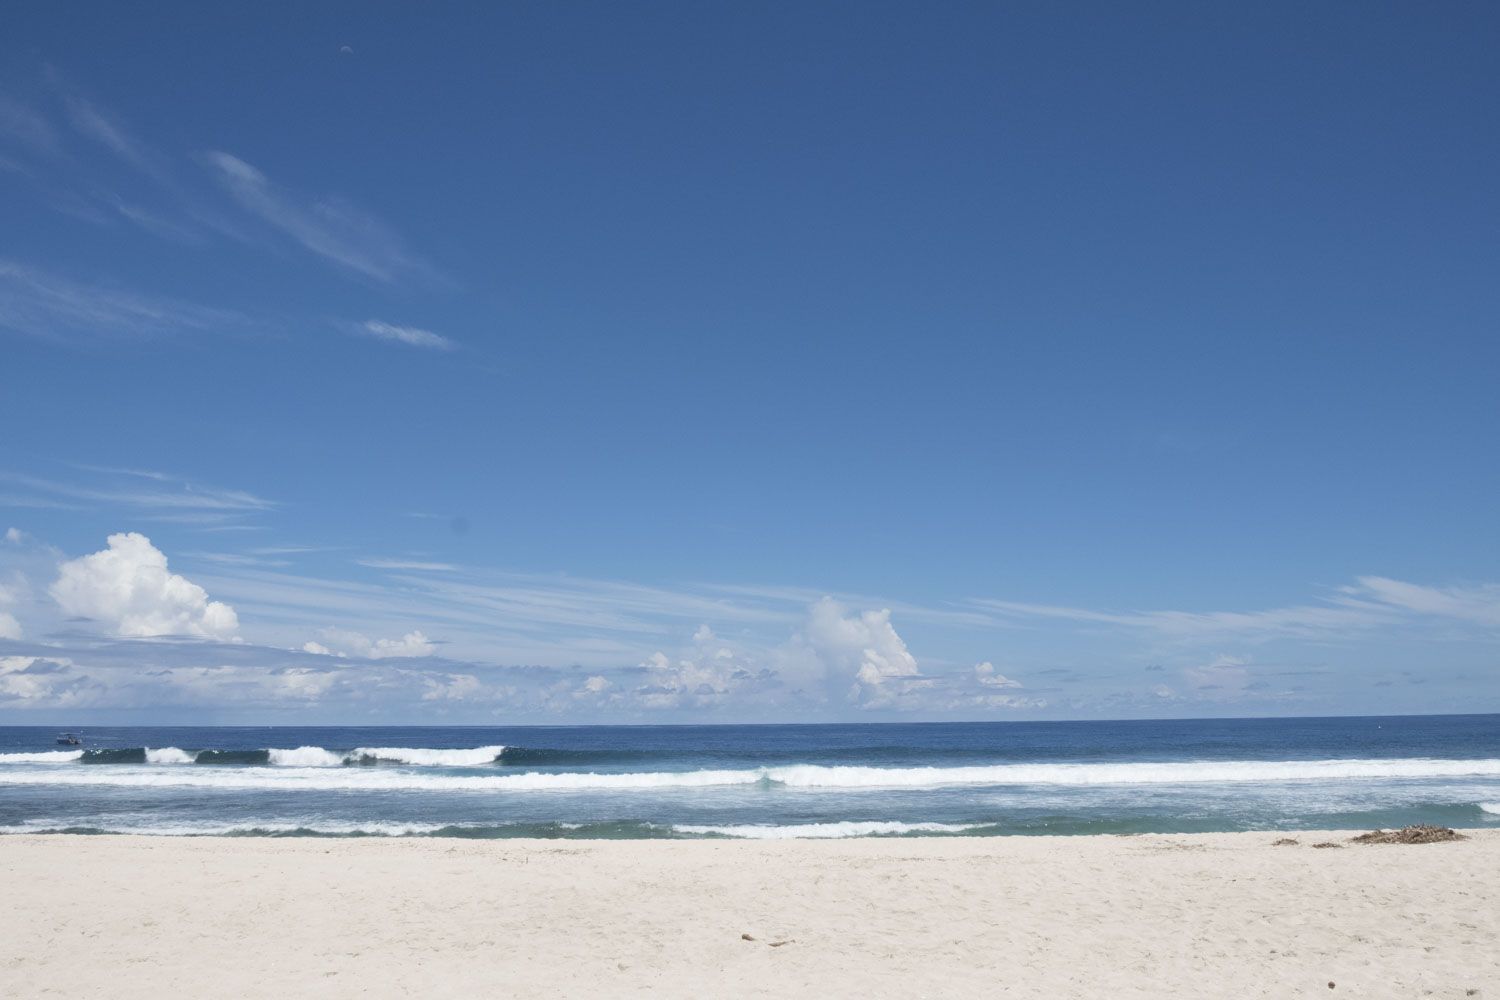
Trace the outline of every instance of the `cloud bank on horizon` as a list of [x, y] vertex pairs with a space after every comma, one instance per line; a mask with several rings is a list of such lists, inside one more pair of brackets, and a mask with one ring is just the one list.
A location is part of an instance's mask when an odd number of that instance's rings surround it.
[[[356, 557], [344, 563], [378, 571], [373, 583], [300, 574], [294, 565], [311, 547], [255, 545], [242, 554], [196, 553], [212, 591], [169, 566], [167, 555], [139, 531], [111, 534], [98, 551], [71, 556], [12, 526], [0, 546], [0, 719], [18, 722], [40, 717], [290, 720], [378, 719], [388, 721], [697, 721], [994, 718], [1235, 714], [1248, 710], [1337, 711], [1348, 687], [1308, 683], [1337, 671], [1288, 668], [1284, 648], [1353, 651], [1403, 641], [1491, 650], [1500, 627], [1500, 585], [1438, 588], [1371, 576], [1334, 589], [1316, 603], [1252, 612], [1101, 611], [974, 598], [935, 608], [779, 588], [653, 587], [610, 581], [529, 577], [443, 563]], [[899, 631], [893, 606], [926, 630], [960, 629], [994, 658], [1015, 647], [1003, 671], [990, 659], [918, 658]], [[1370, 693], [1425, 684], [1439, 690], [1442, 673], [1369, 668], [1363, 684]], [[1103, 633], [1122, 662], [1090, 671], [1077, 651]], [[1025, 638], [1038, 627], [1048, 629], [1042, 655]], [[1472, 701], [1433, 708], [1484, 708]]]

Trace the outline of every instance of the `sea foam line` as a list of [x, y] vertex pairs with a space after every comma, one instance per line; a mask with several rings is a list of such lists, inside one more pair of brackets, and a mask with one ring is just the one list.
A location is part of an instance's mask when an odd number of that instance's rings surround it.
[[570, 772], [470, 776], [375, 769], [285, 766], [273, 768], [90, 768], [0, 769], [0, 785], [175, 786], [236, 789], [391, 790], [468, 791], [479, 792], [599, 790], [654, 790], [761, 784], [807, 789], [928, 788], [969, 785], [1070, 786], [1155, 785], [1401, 778], [1500, 777], [1500, 759], [1458, 760], [1436, 759], [1349, 759], [1345, 760], [1058, 764], [1025, 764], [953, 767], [888, 768], [805, 765], [737, 770], [710, 770], [616, 773]]
[[674, 832], [696, 835], [715, 835], [743, 839], [779, 840], [784, 839], [834, 839], [875, 836], [894, 836], [916, 833], [959, 833], [981, 828], [987, 824], [950, 824], [931, 822], [867, 821], [845, 821], [839, 822], [776, 826], [772, 825], [673, 825]]

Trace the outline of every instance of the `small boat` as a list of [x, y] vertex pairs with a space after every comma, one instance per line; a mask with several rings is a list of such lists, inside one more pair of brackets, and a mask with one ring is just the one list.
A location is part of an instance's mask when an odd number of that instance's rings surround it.
[[61, 733], [56, 739], [56, 744], [70, 746], [82, 746], [83, 742], [82, 738], [79, 734], [71, 733]]

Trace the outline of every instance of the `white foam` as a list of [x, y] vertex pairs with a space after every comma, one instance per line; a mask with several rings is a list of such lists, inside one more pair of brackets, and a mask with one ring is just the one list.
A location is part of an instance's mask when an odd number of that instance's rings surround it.
[[474, 766], [492, 764], [505, 751], [503, 744], [473, 748], [441, 749], [383, 747], [377, 748], [363, 747], [353, 750], [346, 759], [352, 761], [363, 759], [420, 766]]
[[1221, 761], [1048, 764], [1020, 764], [952, 767], [890, 768], [801, 765], [767, 769], [766, 777], [791, 787], [816, 788], [897, 787], [925, 788], [958, 785], [1048, 785], [1073, 786], [1206, 783], [1268, 782], [1373, 778], [1421, 778], [1478, 776], [1500, 776], [1500, 759], [1458, 760], [1420, 759], [1338, 759], [1291, 761]]
[[398, 837], [430, 834], [448, 827], [441, 824], [418, 824], [389, 822], [337, 823], [315, 820], [301, 822], [282, 820], [262, 822], [253, 821], [231, 824], [197, 823], [133, 823], [104, 819], [88, 819], [69, 822], [50, 820], [35, 820], [16, 825], [0, 827], [0, 834], [23, 834], [56, 833], [72, 829], [102, 830], [110, 833], [151, 836], [222, 836], [240, 834], [276, 834], [309, 833], [342, 836], [357, 835]]
[[0, 769], [0, 785], [190, 786], [245, 789], [372, 790], [413, 790], [501, 792], [596, 790], [658, 790], [777, 783], [798, 789], [935, 788], [954, 786], [1093, 786], [1203, 784], [1397, 778], [1500, 777], [1500, 759], [1460, 760], [1429, 759], [997, 765], [943, 768], [883, 768], [804, 765], [746, 770], [709, 770], [618, 773], [568, 772], [469, 776], [421, 773], [379, 768], [333, 768], [344, 759], [316, 746], [270, 751], [271, 761], [282, 768], [186, 769], [79, 768], [38, 771]]
[[190, 764], [195, 762], [196, 755], [174, 747], [166, 747], [157, 749], [145, 748], [145, 758], [148, 763], [161, 764]]
[[957, 833], [979, 828], [980, 824], [949, 824], [930, 822], [909, 823], [892, 821], [838, 822], [778, 826], [760, 825], [701, 826], [693, 825], [675, 825], [671, 828], [676, 832], [691, 834], [711, 834], [744, 839], [828, 839], [921, 833]]
[[331, 768], [321, 763], [310, 767], [219, 769], [154, 769], [120, 767], [63, 769], [45, 771], [0, 771], [0, 785], [50, 785], [140, 787], [189, 787], [243, 789], [339, 791], [344, 790], [502, 792], [675, 788], [754, 784], [762, 779], [759, 771], [731, 771], [655, 772], [624, 774], [568, 773], [534, 773], [475, 777], [373, 768]]
[[80, 760], [83, 755], [83, 750], [69, 751], [27, 752], [0, 754], [0, 764], [41, 763], [64, 763]]
[[310, 746], [303, 746], [293, 749], [267, 749], [268, 762], [273, 765], [296, 767], [331, 767], [340, 766], [345, 762], [343, 757], [320, 747]]
[[1500, 802], [1482, 802], [1478, 804], [1480, 809], [1484, 812], [1492, 814], [1500, 814]]

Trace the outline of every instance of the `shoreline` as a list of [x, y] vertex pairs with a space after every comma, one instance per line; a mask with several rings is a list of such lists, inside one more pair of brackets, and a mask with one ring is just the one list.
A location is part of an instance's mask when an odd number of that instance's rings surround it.
[[1194, 834], [854, 838], [830, 840], [628, 840], [257, 837], [13, 834], [0, 837], [0, 867], [9, 905], [0, 909], [0, 995], [135, 998], [224, 994], [243, 996], [843, 996], [1230, 996], [1483, 997], [1500, 988], [1500, 879], [1500, 830], [1476, 829], [1459, 842], [1416, 845], [1350, 845], [1351, 830]]

